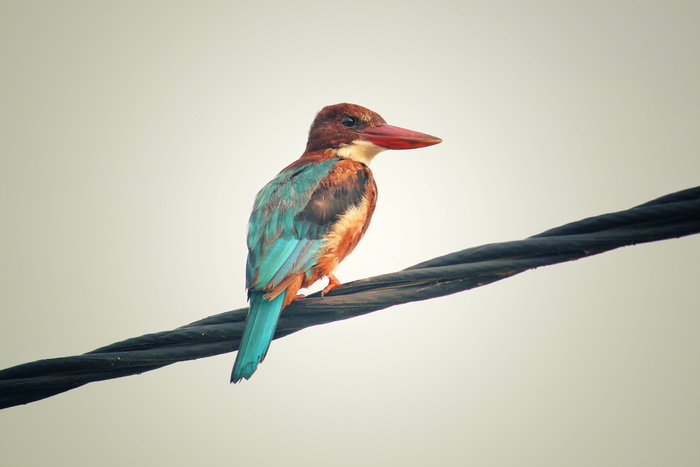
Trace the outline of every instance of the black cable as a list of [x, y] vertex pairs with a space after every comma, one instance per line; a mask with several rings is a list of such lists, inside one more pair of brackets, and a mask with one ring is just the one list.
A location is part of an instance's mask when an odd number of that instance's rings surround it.
[[[700, 233], [700, 186], [659, 198], [628, 210], [589, 218], [552, 229], [524, 240], [485, 245], [464, 250], [429, 260], [401, 271], [343, 284], [324, 297], [317, 293], [291, 303], [282, 314], [275, 337], [279, 338], [307, 327], [350, 318], [399, 304], [442, 296], [485, 285], [536, 267], [574, 260], [625, 246]], [[211, 356], [237, 350], [245, 323], [247, 307], [208, 317], [173, 330], [149, 334], [115, 343], [78, 356], [48, 359], [23, 364], [0, 371], [0, 408], [29, 403], [96, 381], [142, 373], [177, 362]]]

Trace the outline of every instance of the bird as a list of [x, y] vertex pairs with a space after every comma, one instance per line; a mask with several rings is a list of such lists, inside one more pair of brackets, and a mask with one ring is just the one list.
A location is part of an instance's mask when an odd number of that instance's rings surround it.
[[304, 297], [297, 292], [325, 277], [329, 284], [323, 289], [322, 297], [341, 283], [334, 274], [339, 263], [355, 248], [369, 226], [377, 202], [377, 187], [369, 165], [376, 155], [387, 149], [401, 150], [425, 147], [441, 143], [441, 139], [430, 135], [389, 125], [378, 113], [356, 104], [342, 103], [321, 108], [311, 125], [305, 150], [299, 158], [284, 169], [259, 191], [255, 199], [248, 226], [247, 239], [246, 287], [248, 291], [249, 311], [231, 376], [231, 383], [249, 379], [266, 356], [282, 310], [295, 299]]

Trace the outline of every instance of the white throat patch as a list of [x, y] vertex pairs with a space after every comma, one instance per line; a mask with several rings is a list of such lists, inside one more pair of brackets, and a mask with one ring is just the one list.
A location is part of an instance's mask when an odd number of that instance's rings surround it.
[[360, 162], [369, 165], [375, 156], [381, 152], [387, 149], [379, 146], [378, 146], [368, 141], [361, 140], [357, 140], [349, 144], [341, 146], [336, 152], [338, 156]]

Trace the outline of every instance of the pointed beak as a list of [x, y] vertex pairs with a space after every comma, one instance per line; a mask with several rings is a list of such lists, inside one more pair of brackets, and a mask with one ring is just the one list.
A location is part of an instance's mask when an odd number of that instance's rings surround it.
[[419, 148], [434, 145], [442, 142], [442, 139], [426, 134], [385, 124], [377, 127], [370, 127], [363, 130], [364, 139], [378, 146], [388, 149], [408, 149]]

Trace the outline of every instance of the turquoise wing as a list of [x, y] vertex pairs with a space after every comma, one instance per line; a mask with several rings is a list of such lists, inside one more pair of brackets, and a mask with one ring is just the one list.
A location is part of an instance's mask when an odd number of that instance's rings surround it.
[[325, 161], [290, 166], [279, 174], [261, 190], [256, 199], [249, 223], [247, 242], [249, 252], [246, 273], [246, 285], [249, 290], [270, 290], [292, 274], [307, 273], [316, 262], [323, 246], [324, 237], [347, 209], [360, 203], [370, 176], [361, 171], [352, 177], [345, 177], [342, 182], [334, 183], [333, 171], [340, 158], [333, 158]]
[[290, 276], [309, 272], [318, 259], [327, 233], [348, 208], [360, 203], [371, 176], [368, 172], [361, 171], [351, 177], [339, 178], [332, 173], [340, 159], [335, 158], [319, 162], [296, 163], [284, 170], [261, 190], [256, 199], [249, 223], [247, 242], [249, 251], [247, 263], [246, 278], [250, 302], [249, 313], [230, 380], [234, 383], [251, 376], [268, 351], [286, 296], [282, 294], [268, 300], [264, 293], [274, 288]]
[[246, 285], [249, 290], [268, 290], [275, 287], [291, 274], [308, 271], [312, 267], [320, 252], [323, 236], [327, 231], [329, 226], [312, 222], [298, 215], [304, 210], [323, 179], [329, 175], [338, 159], [331, 159], [320, 163], [312, 163], [289, 168], [283, 171], [264, 187], [257, 196], [249, 223], [247, 242], [249, 252], [246, 271]]

